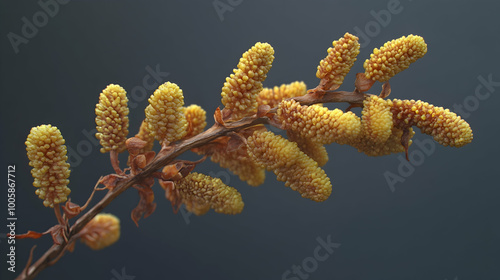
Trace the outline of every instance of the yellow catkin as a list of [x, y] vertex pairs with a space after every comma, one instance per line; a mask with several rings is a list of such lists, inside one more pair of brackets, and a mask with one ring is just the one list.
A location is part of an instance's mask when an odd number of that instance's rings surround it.
[[322, 60], [317, 68], [316, 76], [320, 79], [322, 79], [324, 89], [337, 88], [343, 83], [344, 78], [350, 70], [357, 58], [356, 58], [359, 53], [360, 45], [357, 37], [347, 32], [343, 37], [338, 40], [332, 42], [333, 47], [328, 48], [328, 55]]
[[369, 58], [364, 62], [365, 76], [370, 79], [381, 82], [387, 81], [395, 75], [406, 69], [414, 62], [425, 55], [427, 51], [427, 45], [422, 37], [413, 35], [409, 35], [387, 42], [379, 49], [375, 48]]
[[272, 108], [276, 107], [282, 100], [293, 97], [301, 96], [306, 94], [307, 90], [306, 84], [303, 82], [299, 82], [298, 81], [288, 84], [282, 84], [280, 87], [276, 86], [273, 88], [263, 88], [260, 92], [257, 98], [258, 105], [268, 105]]
[[436, 107], [426, 102], [411, 100], [404, 100], [394, 99], [392, 108], [391, 109], [395, 126], [402, 129], [413, 126], [417, 126], [424, 133], [433, 136], [435, 141], [444, 146], [459, 147], [463, 146], [471, 142], [473, 138], [473, 133], [468, 123], [459, 116], [447, 109], [440, 107]]
[[329, 159], [328, 154], [325, 147], [321, 144], [313, 141], [309, 138], [303, 137], [298, 134], [291, 131], [287, 131], [287, 135], [289, 140], [296, 143], [302, 152], [303, 152], [318, 163], [318, 166], [322, 166], [327, 163]]
[[182, 139], [187, 134], [187, 122], [183, 111], [184, 99], [182, 90], [174, 83], [166, 82], [159, 87], [149, 99], [149, 105], [145, 108], [146, 121], [148, 124], [149, 130], [153, 132], [157, 140], [161, 142], [165, 141], [172, 142]]
[[128, 103], [128, 99], [126, 96], [126, 91], [118, 85], [110, 84], [102, 91], [99, 97], [99, 102], [96, 106], [95, 110], [96, 116], [95, 120], [97, 127], [96, 139], [99, 139], [102, 148], [100, 149], [101, 153], [109, 152], [109, 151], [114, 150], [121, 152], [125, 150], [125, 142], [127, 138], [129, 122], [128, 116], [129, 112]]
[[202, 132], [205, 128], [207, 124], [206, 121], [206, 112], [202, 107], [193, 104], [189, 106], [184, 109], [184, 113], [188, 124], [188, 132], [185, 137], [188, 138], [196, 135]]
[[262, 88], [262, 82], [265, 80], [274, 60], [274, 49], [267, 43], [262, 43], [258, 42], [253, 47], [243, 54], [238, 64], [237, 69], [232, 70], [235, 73], [227, 77], [222, 90], [221, 96], [223, 105], [232, 112], [231, 119], [237, 120], [257, 112], [257, 97]]
[[392, 133], [393, 122], [391, 108], [391, 102], [377, 96], [372, 95], [363, 101], [363, 106], [361, 124], [365, 134], [372, 142], [376, 144], [380, 144], [385, 143]]
[[148, 122], [147, 124], [145, 120], [143, 120], [140, 127], [139, 132], [134, 136], [136, 137], [148, 143], [147, 144], [144, 148], [142, 152], [151, 151], [154, 145], [154, 134], [153, 132], [149, 130], [149, 127]]
[[303, 106], [294, 100], [287, 100], [280, 103], [276, 115], [277, 119], [285, 130], [289, 130], [318, 143], [323, 144], [329, 144], [334, 142], [340, 144], [349, 144], [357, 138], [361, 128], [360, 118], [350, 111], [345, 113], [338, 109], [330, 110], [319, 105]]
[[69, 184], [70, 166], [67, 162], [67, 149], [65, 145], [65, 141], [57, 127], [49, 125], [41, 125], [32, 128], [25, 143], [28, 157], [30, 161], [29, 164], [32, 168], [31, 173], [34, 179], [33, 185], [37, 188], [36, 193], [40, 199], [43, 199], [44, 206], [53, 208], [55, 204], [64, 203], [71, 191], [67, 186]]
[[120, 235], [120, 220], [115, 216], [111, 214], [102, 213], [97, 215], [86, 225], [82, 231], [81, 241], [90, 248], [94, 250], [99, 250], [109, 246], [115, 243], [119, 239]]
[[271, 132], [265, 132], [257, 131], [247, 139], [247, 144], [250, 154], [255, 161], [276, 174], [279, 181], [284, 181], [286, 186], [289, 186], [291, 189], [299, 192], [301, 196], [318, 202], [326, 200], [331, 195], [332, 187], [330, 180], [322, 169], [318, 166], [317, 162], [310, 158], [298, 148], [297, 144]]
[[193, 172], [180, 180], [175, 182], [175, 187], [179, 192], [183, 203], [186, 204], [188, 210], [192, 210], [195, 214], [200, 215], [204, 214], [210, 208], [214, 209], [214, 212], [226, 214], [239, 214], [243, 210], [244, 204], [242, 200], [241, 195], [237, 190], [224, 184], [219, 178], [215, 178], [199, 173]]

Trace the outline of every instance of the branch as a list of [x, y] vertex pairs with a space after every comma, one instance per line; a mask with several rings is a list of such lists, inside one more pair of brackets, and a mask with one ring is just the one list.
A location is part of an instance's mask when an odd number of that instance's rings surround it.
[[[52, 245], [36, 262], [20, 274], [16, 279], [20, 280], [29, 279], [34, 279], [42, 270], [55, 263], [79, 237], [78, 233], [99, 213], [117, 197], [122, 193], [134, 185], [151, 176], [157, 171], [170, 163], [180, 155], [189, 150], [206, 144], [216, 139], [229, 133], [237, 131], [259, 124], [269, 124], [270, 120], [268, 116], [258, 117], [255, 115], [250, 117], [246, 117], [238, 121], [222, 124], [217, 122], [209, 129], [191, 138], [176, 143], [168, 147], [163, 155], [161, 151], [155, 160], [149, 164], [139, 173], [120, 182], [102, 198], [99, 202], [80, 217], [70, 228], [67, 241]], [[328, 91], [313, 91], [303, 96], [292, 98], [304, 105], [309, 105], [318, 103], [347, 102], [351, 104], [362, 104], [366, 94], [355, 91], [353, 92], [340, 91], [336, 92]], [[271, 113], [276, 112], [277, 108], [274, 108], [269, 111]]]

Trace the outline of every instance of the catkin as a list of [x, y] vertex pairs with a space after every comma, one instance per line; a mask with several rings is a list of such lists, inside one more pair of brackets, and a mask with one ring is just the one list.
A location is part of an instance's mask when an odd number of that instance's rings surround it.
[[359, 53], [360, 45], [357, 37], [349, 33], [345, 33], [344, 37], [340, 38], [339, 40], [333, 41], [332, 45], [333, 47], [328, 48], [328, 55], [322, 60], [321, 60], [316, 73], [317, 78], [322, 79], [321, 86], [326, 90], [339, 88], [338, 87], [342, 84], [345, 77], [350, 70], [357, 58], [356, 58]]
[[166, 82], [159, 87], [149, 99], [149, 105], [145, 108], [146, 121], [149, 127], [149, 130], [153, 132], [157, 140], [161, 142], [165, 141], [172, 142], [182, 139], [187, 134], [187, 122], [183, 111], [184, 99], [182, 90], [175, 83]]
[[274, 60], [274, 49], [267, 43], [262, 43], [258, 42], [253, 47], [243, 54], [238, 64], [237, 69], [232, 70], [235, 73], [227, 77], [222, 90], [221, 96], [223, 105], [232, 112], [231, 119], [237, 120], [249, 115], [256, 113], [258, 108], [257, 97], [262, 88], [262, 82], [265, 80]]
[[198, 215], [202, 215], [211, 208], [217, 213], [230, 214], [238, 214], [243, 210], [244, 204], [242, 200], [241, 195], [237, 190], [224, 184], [219, 178], [214, 178], [200, 173], [192, 172], [180, 180], [175, 182], [175, 187], [179, 192], [183, 203], [186, 205], [187, 209], [192, 211]]
[[247, 139], [248, 150], [254, 161], [263, 166], [268, 170], [272, 171], [276, 174], [279, 181], [284, 181], [286, 186], [289, 186], [291, 189], [299, 192], [301, 196], [318, 202], [326, 200], [331, 195], [332, 187], [330, 180], [322, 169], [318, 167], [317, 162], [310, 158], [298, 148], [297, 144], [271, 132], [265, 132], [257, 131]]
[[304, 106], [294, 100], [287, 100], [280, 103], [277, 112], [276, 117], [284, 129], [297, 133], [303, 137], [308, 138], [315, 142], [323, 144], [330, 144], [334, 142], [340, 144], [348, 144], [354, 141], [358, 136], [361, 129], [360, 119], [354, 113], [350, 112], [345, 113], [338, 109], [330, 110], [328, 108], [318, 105]]
[[363, 132], [368, 139], [375, 144], [380, 144], [385, 143], [390, 136], [392, 132], [393, 123], [392, 116], [391, 108], [392, 102], [384, 100], [384, 99], [377, 96], [372, 95], [367, 98], [363, 101], [363, 106], [361, 123]]
[[125, 150], [125, 142], [127, 138], [129, 122], [128, 116], [129, 112], [128, 103], [128, 99], [126, 96], [126, 91], [118, 85], [110, 84], [102, 91], [99, 97], [99, 102], [96, 106], [95, 111], [96, 116], [95, 120], [97, 127], [96, 137], [100, 142], [102, 148], [100, 149], [101, 153], [110, 152], [108, 151], [115, 150], [120, 153]]
[[32, 128], [25, 143], [28, 157], [30, 161], [29, 164], [32, 168], [31, 173], [34, 179], [33, 185], [37, 188], [36, 193], [40, 199], [43, 199], [44, 206], [53, 208], [55, 204], [64, 203], [71, 191], [67, 186], [69, 184], [70, 166], [67, 160], [67, 149], [65, 145], [65, 141], [57, 127], [49, 125], [41, 125]]
[[449, 110], [441, 107], [437, 107], [426, 102], [411, 100], [404, 100], [394, 99], [391, 110], [395, 127], [401, 128], [401, 129], [413, 126], [420, 128], [421, 132], [432, 136], [436, 142], [444, 146], [459, 147], [463, 146], [471, 142], [473, 138], [473, 133], [468, 123], [459, 116]]
[[370, 79], [381, 82], [387, 81], [395, 75], [408, 68], [410, 64], [423, 57], [427, 51], [427, 45], [422, 37], [413, 35], [409, 35], [387, 42], [379, 49], [375, 48], [369, 58], [364, 62], [365, 76]]

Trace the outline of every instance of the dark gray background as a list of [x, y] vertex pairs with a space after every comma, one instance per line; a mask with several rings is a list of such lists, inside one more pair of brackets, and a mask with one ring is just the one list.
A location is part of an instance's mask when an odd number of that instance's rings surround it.
[[[53, 267], [42, 272], [39, 279], [111, 279], [123, 269], [137, 279], [281, 279], [285, 271], [311, 257], [320, 237], [342, 244], [309, 275], [309, 279], [380, 279], [389, 280], [500, 279], [500, 241], [498, 172], [499, 138], [498, 94], [500, 87], [496, 87], [487, 99], [478, 102], [467, 118], [474, 131], [474, 142], [460, 149], [439, 146], [392, 192], [383, 175], [387, 170], [396, 174], [400, 162], [397, 155], [375, 158], [368, 157], [347, 146], [329, 145], [330, 162], [324, 167], [333, 182], [333, 193], [326, 202], [316, 203], [302, 198], [269, 173], [264, 185], [254, 189], [209, 161], [200, 165], [198, 171], [220, 177], [241, 192], [246, 205], [242, 215], [228, 216], [211, 213], [201, 217], [190, 216], [188, 225], [180, 213], [176, 215], [157, 187], [157, 211], [137, 228], [129, 217], [138, 200], [136, 192], [132, 189], [114, 201], [106, 210], [121, 217], [122, 237], [114, 246], [95, 253], [80, 243]], [[60, 7], [59, 12], [15, 53], [6, 35], [11, 32], [21, 35], [22, 17], [31, 19], [41, 8], [36, 1], [0, 1], [0, 91], [2, 97], [0, 151], [2, 177], [7, 177], [7, 164], [15, 164], [17, 168], [17, 231], [22, 232], [29, 230], [43, 231], [55, 223], [54, 215], [34, 194], [24, 143], [31, 126], [50, 123], [61, 129], [68, 145], [74, 149], [89, 142], [83, 132], [94, 129], [94, 107], [101, 90], [109, 83], [120, 83], [130, 94], [147, 74], [146, 67], [159, 65], [161, 71], [170, 73], [166, 80], [177, 83], [184, 91], [186, 104], [199, 103], [210, 113], [219, 105], [221, 87], [243, 53], [256, 42], [269, 42], [275, 49], [275, 60], [264, 86], [272, 86], [301, 79], [310, 87], [317, 86], [316, 67], [333, 41], [357, 28], [364, 29], [375, 21], [373, 13], [387, 8], [389, 1], [230, 1], [237, 5], [220, 19], [211, 1], [73, 1]], [[358, 60], [341, 89], [352, 90], [355, 73], [364, 71], [362, 65], [373, 49], [394, 38], [410, 34], [423, 35], [428, 45], [428, 54], [392, 80], [392, 98], [421, 99], [446, 108], [472, 100], [481, 75], [499, 82], [498, 56], [499, 44], [497, 14], [500, 6], [493, 1], [407, 1], [399, 2], [403, 10], [378, 30], [372, 29], [372, 38], [361, 50]], [[107, 155], [100, 154], [96, 145], [71, 171], [71, 200], [83, 204], [99, 176], [112, 172]], [[39, 240], [19, 240], [16, 248], [18, 272], [24, 266], [30, 247], [37, 243], [36, 257], [50, 246], [51, 239], [47, 236]], [[131, 113], [131, 131], [136, 132], [147, 102], [145, 97]], [[1, 239], [1, 279], [10, 279], [14, 276], [5, 269], [6, 241]], [[6, 179], [2, 181], [1, 224], [6, 223]], [[432, 139], [417, 132], [415, 139]], [[209, 113], [209, 126], [214, 121]]]

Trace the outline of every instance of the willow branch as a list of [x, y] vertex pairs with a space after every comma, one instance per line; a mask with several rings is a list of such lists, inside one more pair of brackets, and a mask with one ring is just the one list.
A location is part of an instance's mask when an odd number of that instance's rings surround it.
[[[223, 124], [217, 123], [207, 130], [191, 138], [180, 141], [168, 147], [164, 154], [160, 152], [156, 159], [145, 167], [141, 172], [134, 176], [127, 177], [123, 180], [118, 182], [115, 188], [111, 190], [93, 207], [86, 212], [71, 226], [66, 240], [58, 244], [53, 245], [32, 265], [17, 277], [18, 280], [33, 279], [44, 269], [51, 265], [66, 252], [69, 246], [78, 239], [80, 231], [98, 214], [116, 198], [122, 193], [134, 185], [151, 176], [157, 171], [170, 163], [183, 153], [189, 150], [206, 144], [222, 136], [259, 124], [270, 124], [270, 119], [266, 116], [259, 117], [255, 116], [244, 118], [238, 121]], [[326, 91], [322, 92], [312, 92], [303, 96], [292, 98], [304, 105], [309, 105], [318, 103], [347, 102], [351, 104], [358, 104], [363, 102], [366, 94], [357, 92], [349, 92], [343, 91], [333, 92]], [[271, 113], [276, 112], [277, 108], [274, 108], [269, 111]]]

